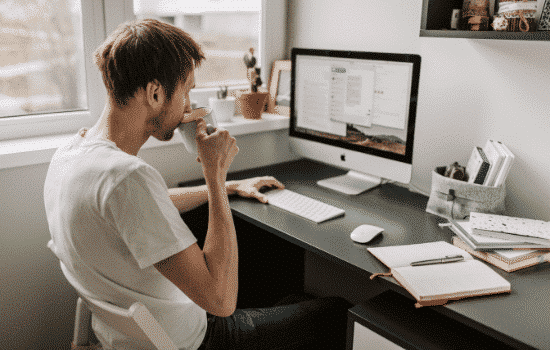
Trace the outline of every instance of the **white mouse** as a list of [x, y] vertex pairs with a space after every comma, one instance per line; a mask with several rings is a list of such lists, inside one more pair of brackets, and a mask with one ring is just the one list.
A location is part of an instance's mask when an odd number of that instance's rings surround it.
[[384, 229], [376, 226], [364, 224], [359, 226], [353, 230], [350, 236], [353, 241], [360, 243], [368, 243], [376, 237], [381, 234]]

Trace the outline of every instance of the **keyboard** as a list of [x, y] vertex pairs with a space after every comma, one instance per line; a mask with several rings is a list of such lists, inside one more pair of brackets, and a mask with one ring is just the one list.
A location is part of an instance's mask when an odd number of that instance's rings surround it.
[[274, 189], [264, 194], [267, 196], [269, 204], [297, 215], [315, 222], [319, 223], [344, 215], [345, 211], [342, 209], [336, 207], [286, 189]]

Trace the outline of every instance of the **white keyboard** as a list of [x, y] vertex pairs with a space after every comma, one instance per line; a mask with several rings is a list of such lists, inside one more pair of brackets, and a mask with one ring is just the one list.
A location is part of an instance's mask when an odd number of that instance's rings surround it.
[[322, 202], [311, 198], [286, 189], [276, 189], [270, 191], [265, 194], [268, 198], [268, 203], [272, 205], [318, 223], [343, 215], [345, 212], [344, 210]]

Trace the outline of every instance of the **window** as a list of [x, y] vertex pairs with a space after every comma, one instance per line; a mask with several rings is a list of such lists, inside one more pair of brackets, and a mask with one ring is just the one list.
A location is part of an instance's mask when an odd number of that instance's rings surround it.
[[90, 94], [90, 89], [102, 79], [92, 68], [90, 53], [104, 39], [102, 2], [90, 0], [0, 0], [0, 139], [17, 138], [52, 133], [73, 132], [80, 127], [92, 123], [91, 112], [98, 116], [98, 94]]
[[[242, 58], [249, 47], [257, 48], [255, 54], [259, 66], [263, 61], [262, 80], [267, 84], [272, 62], [284, 58], [285, 46], [286, 0], [208, 0], [198, 7], [199, 1], [142, 0], [0, 0], [0, 164], [0, 168], [8, 166], [3, 155], [16, 156], [21, 142], [27, 145], [20, 150], [29, 156], [26, 164], [50, 160], [45, 156], [37, 156], [31, 152], [35, 143], [38, 151], [42, 146], [26, 138], [51, 135], [52, 143], [57, 135], [70, 134], [82, 127], [94, 125], [104, 106], [106, 93], [100, 73], [93, 63], [91, 54], [116, 27], [119, 23], [135, 18], [134, 12], [144, 16], [155, 6], [164, 10], [154, 15], [167, 22], [183, 26], [202, 43], [208, 58], [197, 72], [201, 80], [201, 86], [213, 89], [195, 89], [192, 96], [200, 105], [206, 105], [209, 95], [214, 96], [219, 85], [241, 85], [247, 83], [245, 70]], [[223, 41], [211, 34], [213, 16], [222, 29]], [[175, 3], [195, 5], [194, 9], [183, 13], [171, 10]], [[230, 47], [224, 40], [239, 43], [238, 47]], [[231, 14], [242, 19], [223, 18], [224, 14]], [[256, 20], [246, 20], [254, 13]], [[251, 35], [249, 30], [256, 30], [258, 34]], [[236, 33], [244, 33], [240, 40]]]
[[134, 12], [137, 18], [155, 18], [177, 26], [189, 33], [201, 46], [206, 57], [201, 66], [195, 73], [196, 84], [197, 88], [239, 85], [247, 84], [246, 69], [243, 58], [250, 48], [254, 48], [258, 66], [260, 66], [260, 49], [259, 45], [261, 29], [261, 0], [216, 0], [174, 1], [152, 0], [134, 0]]
[[48, 112], [61, 112], [87, 109], [81, 11], [80, 0], [25, 1], [0, 0], [0, 16], [1, 20], [0, 35], [0, 117], [24, 115]]

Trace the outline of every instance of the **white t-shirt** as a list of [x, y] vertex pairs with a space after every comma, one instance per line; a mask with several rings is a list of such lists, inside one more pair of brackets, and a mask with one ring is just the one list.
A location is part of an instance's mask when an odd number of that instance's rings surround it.
[[[46, 212], [52, 239], [48, 245], [63, 263], [65, 274], [73, 286], [81, 293], [127, 308], [137, 301], [142, 302], [149, 310], [179, 348], [195, 349], [202, 343], [206, 330], [206, 312], [157, 271], [153, 264], [163, 260], [195, 243], [196, 239], [183, 221], [169, 197], [166, 185], [160, 174], [140, 158], [123, 152], [112, 142], [99, 138], [87, 138], [76, 134], [65, 146], [58, 148], [51, 161], [45, 182], [44, 195]], [[133, 341], [125, 336], [94, 319], [93, 327], [100, 339], [112, 343]]]

